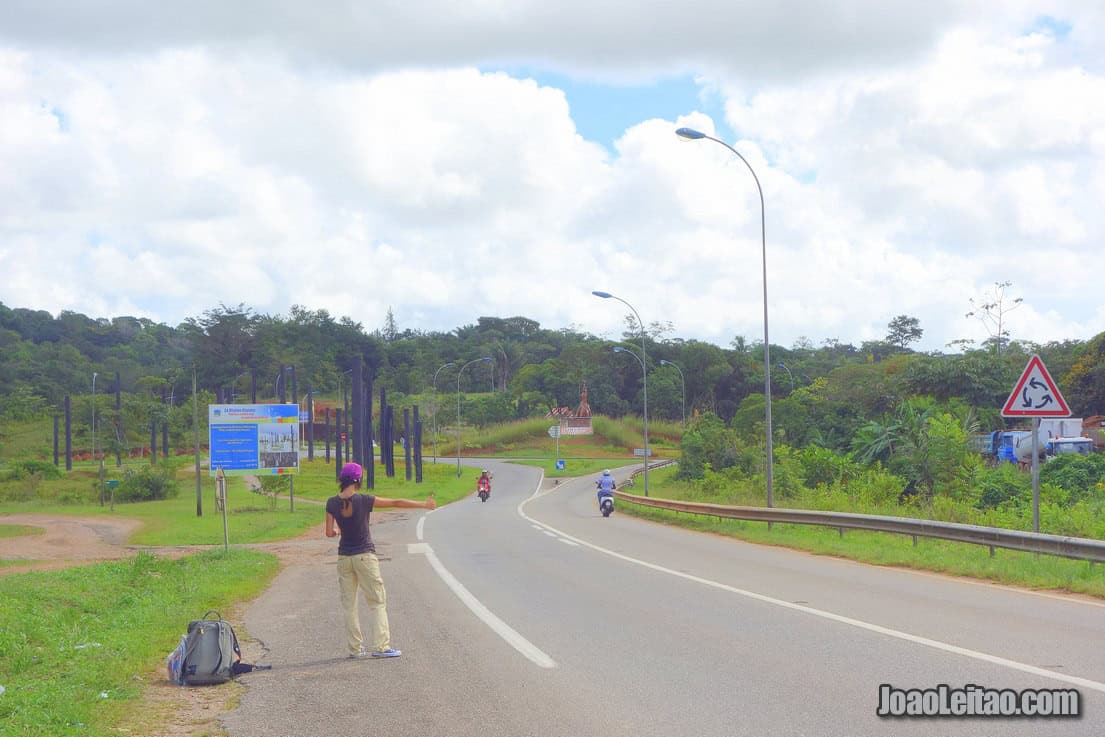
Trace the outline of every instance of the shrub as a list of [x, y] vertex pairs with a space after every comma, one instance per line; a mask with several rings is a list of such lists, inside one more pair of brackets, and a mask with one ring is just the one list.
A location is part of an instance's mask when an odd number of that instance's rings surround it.
[[1071, 499], [1076, 501], [1092, 495], [1097, 484], [1105, 480], [1105, 454], [1085, 455], [1068, 454], [1058, 456], [1042, 466], [1040, 470], [1040, 480], [1060, 487], [1070, 495]]
[[40, 479], [58, 479], [62, 477], [60, 469], [48, 461], [29, 460], [14, 462], [9, 469], [9, 480], [21, 480], [26, 479], [32, 476], [36, 476]]
[[979, 474], [978, 484], [980, 493], [976, 506], [981, 509], [992, 509], [1022, 502], [1031, 495], [1031, 478], [1017, 469], [1013, 464], [1003, 463], [997, 466], [987, 469]]
[[161, 500], [175, 497], [180, 493], [173, 469], [167, 465], [143, 466], [136, 470], [128, 468], [115, 493], [116, 500], [127, 502], [150, 501]]

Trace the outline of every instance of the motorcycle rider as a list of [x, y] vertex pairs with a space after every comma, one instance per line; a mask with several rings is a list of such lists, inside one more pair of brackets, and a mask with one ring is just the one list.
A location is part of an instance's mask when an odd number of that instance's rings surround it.
[[491, 488], [490, 481], [491, 477], [487, 469], [482, 469], [482, 473], [477, 482], [477, 490], [480, 491], [486, 490], [490, 494]]
[[596, 480], [597, 492], [597, 498], [601, 509], [602, 500], [604, 496], [612, 496], [615, 489], [616, 491], [616, 484], [609, 469], [605, 469], [600, 478]]

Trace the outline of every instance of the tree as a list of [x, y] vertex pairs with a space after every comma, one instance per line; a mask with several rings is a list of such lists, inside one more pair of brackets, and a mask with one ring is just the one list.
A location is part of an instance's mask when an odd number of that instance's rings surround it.
[[389, 342], [393, 341], [398, 337], [399, 333], [394, 314], [392, 309], [389, 305], [386, 312], [384, 325], [381, 334], [384, 341]]
[[915, 342], [922, 337], [923, 331], [919, 326], [919, 322], [917, 318], [904, 315], [899, 315], [890, 321], [888, 325], [888, 333], [885, 340], [897, 346], [904, 352], [908, 350], [908, 344]]
[[1006, 290], [1013, 285], [1011, 281], [995, 282], [993, 292], [983, 297], [977, 305], [973, 298], [969, 300], [973, 309], [965, 315], [969, 317], [976, 317], [983, 323], [991, 337], [987, 342], [991, 344], [996, 355], [1000, 355], [1003, 347], [1008, 343], [1009, 334], [1004, 317], [1022, 304], [1024, 298], [1007, 299]]

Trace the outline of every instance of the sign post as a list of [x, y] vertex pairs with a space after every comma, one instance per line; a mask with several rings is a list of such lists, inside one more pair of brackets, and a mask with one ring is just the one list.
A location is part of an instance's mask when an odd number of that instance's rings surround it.
[[553, 425], [548, 430], [548, 435], [556, 440], [556, 445], [555, 466], [558, 470], [562, 468], [559, 457], [559, 438], [561, 429], [559, 425]]
[[1031, 442], [1031, 465], [1033, 489], [1033, 531], [1039, 533], [1039, 437], [1040, 417], [1068, 417], [1071, 413], [1069, 407], [1039, 356], [1034, 354], [1030, 359], [1002, 409], [1003, 417], [1021, 418], [1026, 417], [1032, 419]]

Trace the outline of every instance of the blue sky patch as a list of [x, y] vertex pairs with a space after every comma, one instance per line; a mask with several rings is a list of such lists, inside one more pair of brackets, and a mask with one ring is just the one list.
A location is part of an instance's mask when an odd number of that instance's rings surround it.
[[540, 85], [558, 88], [565, 93], [576, 128], [585, 139], [599, 143], [610, 149], [628, 128], [646, 120], [658, 118], [674, 121], [680, 115], [696, 111], [703, 112], [712, 118], [721, 137], [732, 140], [732, 132], [725, 123], [722, 102], [716, 95], [703, 92], [691, 76], [673, 77], [659, 80], [649, 85], [621, 85], [575, 80], [568, 76], [529, 67], [509, 67], [501, 69], [484, 69], [485, 72], [501, 71], [516, 78], [533, 79]]

